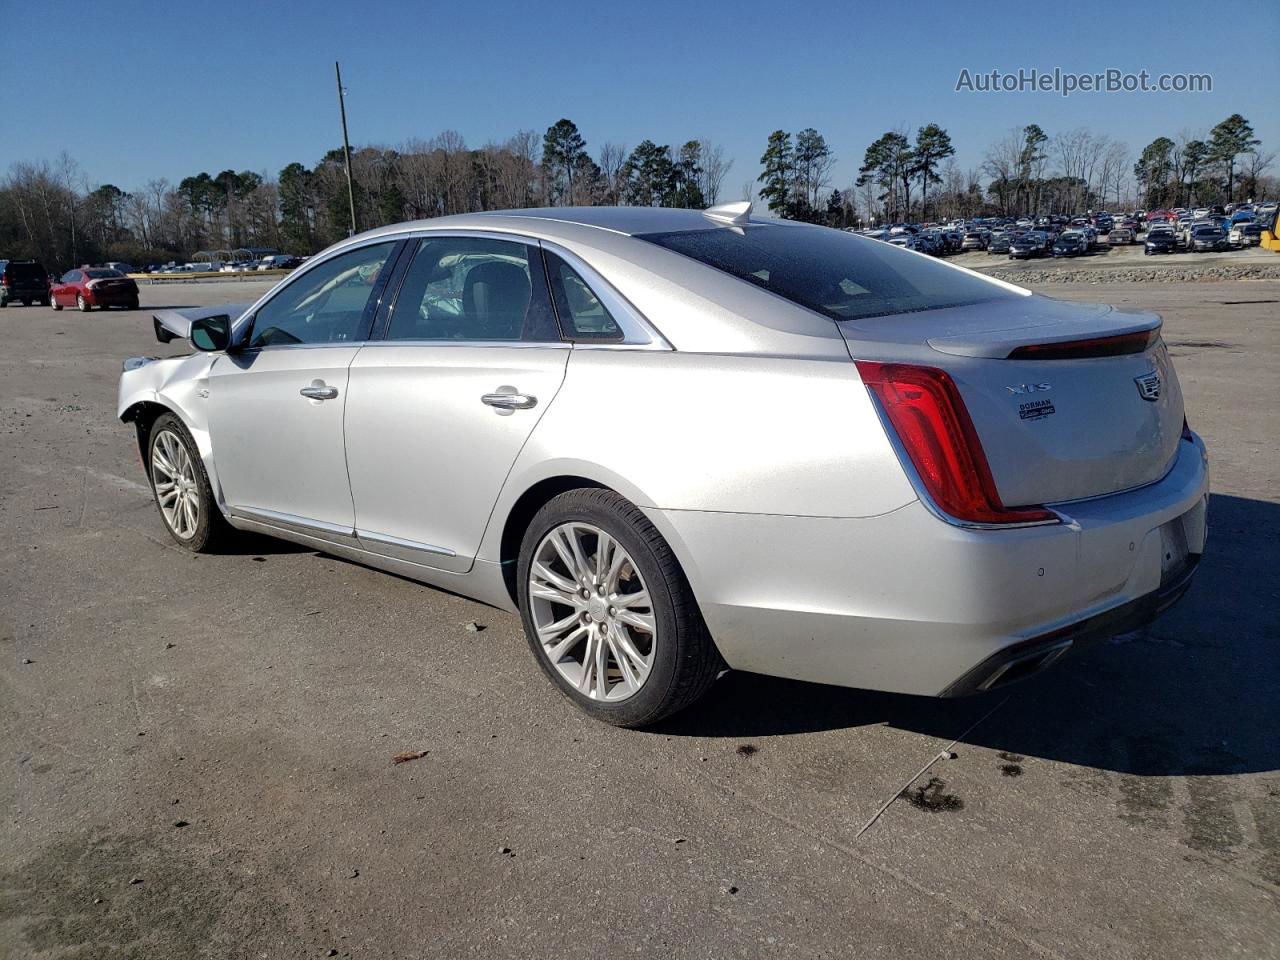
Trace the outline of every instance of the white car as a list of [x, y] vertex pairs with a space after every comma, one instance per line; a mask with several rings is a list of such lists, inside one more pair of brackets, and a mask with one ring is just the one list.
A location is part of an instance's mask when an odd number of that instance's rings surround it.
[[1187, 428], [1181, 391], [1155, 315], [1056, 301], [989, 277], [838, 230], [752, 217], [747, 202], [698, 211], [634, 207], [562, 208], [463, 215], [384, 227], [340, 242], [293, 272], [253, 305], [156, 313], [157, 335], [190, 337], [190, 356], [125, 361], [117, 413], [133, 425], [163, 524], [181, 547], [206, 552], [239, 529], [274, 535], [481, 600], [521, 615], [533, 655], [552, 682], [586, 713], [625, 727], [649, 724], [694, 701], [727, 667], [844, 686], [950, 696], [995, 688], [1047, 666], [1077, 645], [1145, 624], [1186, 591], [1205, 544], [1208, 474], [1204, 444]]

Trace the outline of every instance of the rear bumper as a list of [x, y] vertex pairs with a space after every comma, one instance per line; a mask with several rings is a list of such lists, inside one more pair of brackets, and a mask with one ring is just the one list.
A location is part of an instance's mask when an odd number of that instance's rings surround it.
[[139, 295], [136, 289], [120, 288], [105, 290], [87, 290], [84, 295], [86, 300], [93, 306], [121, 306], [131, 304], [138, 300]]
[[1209, 472], [1202, 443], [1182, 442], [1179, 455], [1167, 477], [1144, 488], [1090, 501], [1054, 506], [1070, 520], [1058, 525], [994, 531], [960, 529], [935, 518], [917, 501], [875, 518], [825, 518], [645, 510], [680, 557], [712, 635], [729, 665], [735, 669], [839, 685], [915, 694], [952, 696], [992, 687], [1043, 666], [1091, 636], [1114, 635], [1155, 616], [1185, 590], [1205, 540]]
[[1200, 559], [1200, 555], [1189, 555], [1186, 564], [1155, 591], [1125, 604], [1042, 636], [1012, 644], [983, 661], [940, 693], [941, 697], [961, 697], [997, 689], [1030, 676], [1054, 664], [1067, 654], [1102, 640], [1139, 629], [1150, 623], [1180, 599], [1190, 587]]

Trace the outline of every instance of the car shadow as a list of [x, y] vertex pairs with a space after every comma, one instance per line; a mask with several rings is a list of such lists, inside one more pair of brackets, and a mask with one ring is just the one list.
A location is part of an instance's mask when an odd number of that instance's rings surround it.
[[233, 537], [228, 538], [217, 549], [218, 555], [231, 556], [249, 556], [253, 557], [305, 553], [318, 553], [314, 548], [262, 534], [246, 531], [237, 531]]
[[654, 729], [668, 736], [727, 737], [775, 736], [880, 724], [974, 746], [1144, 776], [1221, 775], [1280, 770], [1280, 601], [1273, 576], [1280, 563], [1280, 504], [1217, 494], [1210, 501], [1210, 540], [1194, 585], [1180, 603], [1143, 630], [1074, 652], [1049, 671], [1004, 690], [956, 701], [839, 688], [738, 673], [727, 674], [700, 702]]

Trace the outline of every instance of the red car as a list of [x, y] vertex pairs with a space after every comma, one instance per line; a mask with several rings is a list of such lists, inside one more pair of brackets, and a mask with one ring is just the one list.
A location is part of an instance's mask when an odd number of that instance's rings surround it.
[[116, 270], [102, 267], [83, 267], [68, 272], [52, 284], [50, 289], [52, 305], [55, 310], [60, 310], [65, 306], [75, 306], [84, 313], [96, 307], [104, 308], [118, 306], [135, 310], [139, 308], [139, 292], [136, 282]]

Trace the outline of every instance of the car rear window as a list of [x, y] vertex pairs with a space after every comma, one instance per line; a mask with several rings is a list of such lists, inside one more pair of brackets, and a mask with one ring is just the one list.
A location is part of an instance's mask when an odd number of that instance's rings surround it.
[[45, 269], [39, 263], [21, 263], [9, 262], [3, 271], [11, 278], [21, 280], [44, 279], [47, 275]]
[[952, 307], [1019, 296], [990, 281], [883, 242], [832, 229], [781, 225], [753, 225], [744, 227], [643, 234], [639, 238], [684, 255], [836, 320], [855, 319]]
[[119, 271], [111, 269], [91, 269], [84, 272], [87, 279], [100, 279], [120, 277], [123, 276]]

